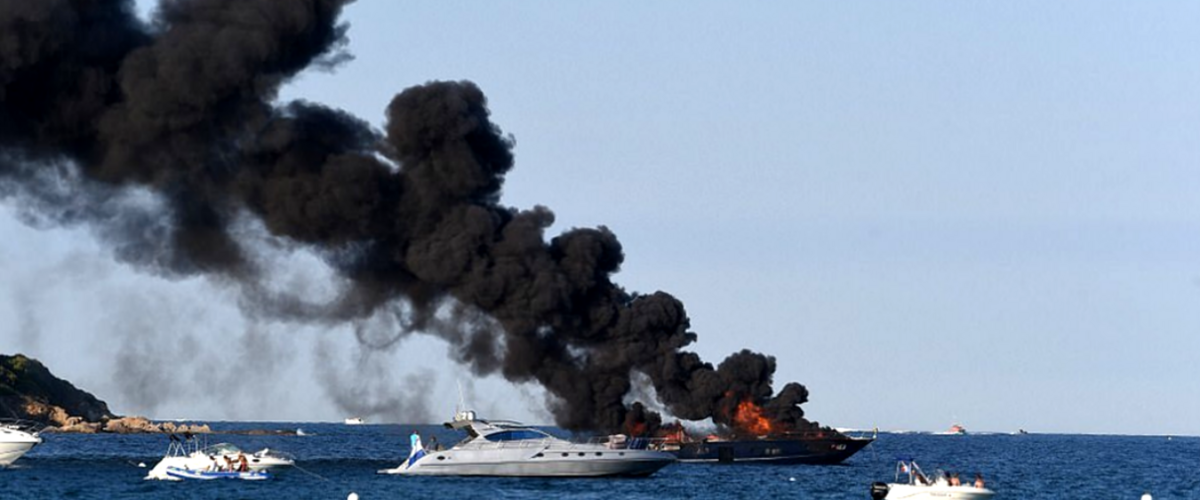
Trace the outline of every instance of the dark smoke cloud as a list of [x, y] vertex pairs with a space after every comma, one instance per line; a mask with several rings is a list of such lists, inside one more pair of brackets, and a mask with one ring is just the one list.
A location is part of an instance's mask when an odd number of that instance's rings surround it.
[[[631, 422], [659, 422], [658, 413], [625, 401], [642, 375], [666, 409], [677, 417], [729, 423], [737, 403], [751, 400], [780, 422], [802, 426], [807, 390], [794, 382], [773, 393], [774, 357], [748, 351], [733, 354], [715, 367], [684, 348], [696, 340], [682, 303], [667, 293], [631, 294], [610, 280], [625, 258], [619, 239], [605, 227], [573, 229], [546, 240], [555, 215], [543, 206], [521, 211], [499, 204], [505, 174], [513, 168], [513, 140], [491, 121], [484, 93], [471, 82], [432, 82], [404, 90], [388, 104], [386, 130], [378, 131], [344, 112], [304, 101], [273, 106], [278, 87], [305, 68], [344, 61], [345, 28], [337, 20], [345, 0], [164, 0], [149, 27], [137, 21], [127, 0], [56, 0], [3, 3], [0, 10], [0, 178], [10, 196], [55, 220], [93, 224], [125, 262], [169, 276], [205, 274], [239, 287], [247, 316], [324, 324], [354, 323], [361, 344], [386, 349], [411, 332], [433, 333], [449, 341], [453, 357], [479, 375], [500, 374], [515, 382], [535, 382], [548, 390], [557, 425], [570, 429], [617, 430]], [[259, 221], [274, 238], [319, 253], [344, 282], [335, 298], [319, 301], [271, 286], [238, 222], [246, 217]], [[165, 217], [150, 217], [138, 203], [111, 203], [130, 192], [151, 193]], [[63, 183], [83, 197], [60, 196]]]

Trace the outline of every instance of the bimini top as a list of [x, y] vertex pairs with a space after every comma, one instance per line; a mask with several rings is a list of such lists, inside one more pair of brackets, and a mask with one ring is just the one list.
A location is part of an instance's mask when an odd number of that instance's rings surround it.
[[492, 442], [503, 442], [537, 440], [556, 440], [560, 439], [549, 434], [515, 421], [505, 420], [490, 420], [478, 419], [473, 411], [466, 411], [457, 413], [452, 422], [448, 422], [443, 425], [448, 428], [467, 432], [473, 440], [480, 438]]

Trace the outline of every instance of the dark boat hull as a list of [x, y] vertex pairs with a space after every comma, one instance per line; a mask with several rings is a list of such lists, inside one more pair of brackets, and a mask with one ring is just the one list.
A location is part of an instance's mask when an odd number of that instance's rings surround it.
[[869, 438], [831, 437], [807, 437], [801, 438], [762, 439], [739, 441], [725, 441], [681, 443], [678, 450], [666, 450], [675, 454], [680, 461], [689, 462], [746, 463], [798, 464], [836, 464], [841, 463], [873, 441]]

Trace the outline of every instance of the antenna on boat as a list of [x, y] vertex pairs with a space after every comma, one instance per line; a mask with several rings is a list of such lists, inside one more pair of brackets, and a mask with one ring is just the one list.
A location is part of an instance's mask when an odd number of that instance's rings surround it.
[[461, 379], [456, 379], [456, 382], [459, 395], [459, 400], [458, 404], [455, 409], [455, 413], [457, 414], [461, 412], [465, 409], [465, 400], [464, 393], [461, 382]]
[[472, 420], [476, 419], [473, 411], [468, 410], [465, 401], [465, 397], [460, 378], [456, 380], [459, 393], [459, 401], [456, 407], [454, 419], [455, 421]]

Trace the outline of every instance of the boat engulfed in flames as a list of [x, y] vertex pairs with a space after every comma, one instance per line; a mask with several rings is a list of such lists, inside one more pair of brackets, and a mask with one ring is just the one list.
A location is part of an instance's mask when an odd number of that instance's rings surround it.
[[678, 424], [667, 434], [661, 450], [675, 454], [679, 460], [685, 462], [808, 464], [840, 464], [875, 440], [875, 436], [851, 436], [830, 428], [815, 427], [803, 430], [790, 429], [765, 417], [761, 408], [745, 400], [732, 411], [729, 420], [732, 424], [719, 434], [711, 434], [701, 438], [691, 436]]

